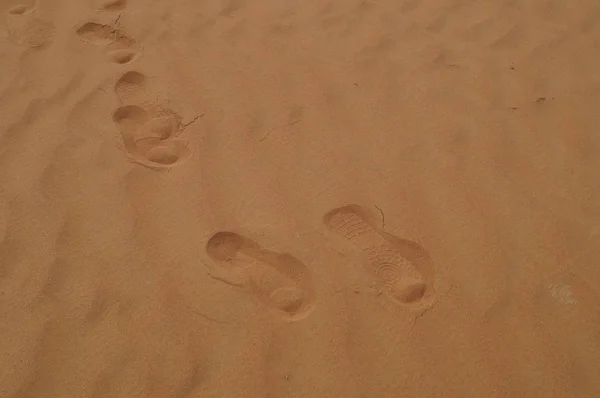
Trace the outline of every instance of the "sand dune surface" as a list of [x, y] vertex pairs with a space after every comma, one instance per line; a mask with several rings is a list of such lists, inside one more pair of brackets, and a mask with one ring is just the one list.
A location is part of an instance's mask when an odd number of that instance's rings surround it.
[[176, 0], [0, 0], [0, 398], [378, 397], [600, 397], [600, 26], [600, 3], [593, 0], [328, 0], [324, 1]]

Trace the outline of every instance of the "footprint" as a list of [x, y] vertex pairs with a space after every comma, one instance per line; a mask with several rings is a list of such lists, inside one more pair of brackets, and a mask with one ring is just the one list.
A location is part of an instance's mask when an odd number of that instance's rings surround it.
[[548, 289], [551, 293], [552, 297], [558, 301], [563, 304], [577, 304], [577, 299], [574, 294], [572, 286], [568, 285], [558, 284], [548, 284]]
[[135, 105], [146, 110], [151, 117], [149, 129], [153, 130], [156, 134], [152, 136], [158, 136], [163, 137], [163, 139], [174, 136], [181, 128], [181, 116], [169, 108], [162, 105], [158, 100], [154, 101], [149, 98], [156, 98], [150, 92], [148, 78], [142, 73], [135, 71], [129, 71], [122, 75], [117, 81], [114, 86], [114, 91], [117, 98], [122, 105]]
[[416, 265], [430, 260], [425, 250], [416, 243], [396, 238], [380, 230], [371, 219], [365, 209], [357, 205], [352, 204], [332, 210], [324, 216], [324, 224], [332, 231], [340, 235], [353, 244], [363, 250], [367, 258], [366, 267], [377, 279], [388, 297], [394, 302], [405, 305], [417, 305], [421, 307], [432, 305], [434, 299], [434, 294], [431, 288], [427, 286], [425, 279]]
[[96, 46], [104, 46], [106, 49], [106, 56], [110, 62], [121, 65], [127, 64], [138, 58], [138, 52], [134, 50], [135, 40], [123, 34], [120, 30], [107, 25], [97, 24], [99, 23], [88, 22], [77, 29], [76, 33], [82, 41], [89, 43]]
[[[56, 28], [53, 22], [38, 18], [16, 18], [11, 18], [6, 21], [9, 39], [16, 44], [23, 45], [34, 48], [44, 48], [53, 42], [56, 32]], [[22, 12], [22, 14], [11, 14], [15, 16], [27, 15], [30, 11], [20, 8], [16, 11], [13, 6], [13, 12]]]
[[150, 119], [148, 112], [144, 108], [134, 105], [127, 105], [119, 108], [113, 113], [113, 121], [121, 134], [126, 149], [130, 158], [134, 162], [150, 168], [157, 169], [169, 168], [184, 162], [190, 155], [188, 148], [180, 141], [171, 139], [176, 135], [177, 123], [166, 116], [158, 116]]
[[285, 319], [296, 320], [306, 317], [313, 310], [314, 290], [311, 279], [306, 266], [297, 259], [289, 254], [280, 254], [263, 249], [251, 240], [233, 232], [219, 232], [212, 236], [206, 244], [206, 252], [213, 261], [218, 264], [219, 274], [213, 276], [231, 285], [245, 287], [251, 292], [266, 306]]
[[175, 112], [158, 104], [148, 100], [148, 85], [146, 76], [136, 71], [129, 71], [119, 78], [114, 87], [115, 94], [122, 106], [116, 109], [112, 117], [114, 123], [121, 134], [124, 144], [130, 160], [146, 167], [159, 170], [173, 167], [186, 161], [190, 156], [190, 151], [184, 143], [178, 140], [173, 140], [181, 130], [181, 117]]
[[115, 94], [120, 102], [124, 104], [140, 104], [147, 103], [147, 92], [148, 78], [143, 74], [136, 71], [129, 71], [120, 77], [114, 87]]
[[76, 33], [81, 40], [97, 46], [107, 46], [114, 43], [127, 47], [131, 47], [135, 44], [135, 40], [125, 35], [118, 29], [116, 29], [108, 25], [104, 25], [92, 22], [88, 22], [77, 29]]

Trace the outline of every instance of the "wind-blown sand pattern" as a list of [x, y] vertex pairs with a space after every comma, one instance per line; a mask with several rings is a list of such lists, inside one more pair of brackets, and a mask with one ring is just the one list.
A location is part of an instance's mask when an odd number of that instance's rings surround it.
[[600, 397], [600, 105], [600, 2], [593, 0], [380, 0], [278, 1], [0, 0], [0, 398], [378, 397]]

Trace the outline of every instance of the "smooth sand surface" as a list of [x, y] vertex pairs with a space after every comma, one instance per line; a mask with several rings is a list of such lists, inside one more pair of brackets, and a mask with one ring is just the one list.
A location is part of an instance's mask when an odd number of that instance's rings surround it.
[[600, 3], [596, 0], [168, 0], [0, 0], [3, 23], [0, 32], [0, 398], [69, 398], [332, 397], [355, 398], [437, 397], [600, 397]]

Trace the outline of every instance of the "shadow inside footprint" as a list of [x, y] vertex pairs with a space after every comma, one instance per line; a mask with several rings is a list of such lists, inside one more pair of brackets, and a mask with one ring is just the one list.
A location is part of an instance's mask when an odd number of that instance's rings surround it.
[[115, 50], [109, 50], [106, 54], [109, 61], [116, 64], [123, 65], [130, 63], [136, 59], [138, 55], [137, 52], [130, 49], [117, 49]]
[[19, 16], [26, 15], [34, 11], [36, 7], [22, 4], [20, 4], [9, 8], [6, 12], [7, 14], [11, 16]]
[[105, 11], [117, 11], [122, 10], [126, 7], [127, 3], [126, 0], [102, 0], [101, 5], [100, 3], [98, 9]]
[[135, 140], [130, 136], [124, 135], [123, 137], [126, 150], [131, 161], [154, 170], [168, 169], [185, 162], [191, 155], [190, 151], [184, 143], [178, 140], [162, 140], [155, 138], [146, 138]]
[[[249, 239], [233, 232], [219, 232], [211, 237], [206, 246], [206, 251], [209, 256], [220, 268], [220, 276], [214, 277], [234, 286], [243, 286], [253, 293], [263, 304], [285, 319], [296, 320], [306, 317], [312, 310], [312, 303], [314, 299], [314, 290], [309, 272], [304, 264], [291, 255], [272, 252], [264, 249]], [[239, 278], [240, 270], [243, 276], [241, 282]]]
[[134, 105], [128, 105], [126, 106], [120, 107], [113, 113], [113, 121], [122, 134], [133, 134], [149, 121], [149, 116], [146, 110], [141, 107]]
[[334, 209], [324, 216], [324, 223], [328, 228], [359, 248], [366, 254], [365, 266], [371, 274], [375, 276], [389, 298], [396, 303], [421, 308], [429, 306], [434, 302], [435, 295], [433, 291], [431, 278], [427, 281], [424, 272], [433, 273], [429, 257], [425, 249], [416, 243], [395, 237], [380, 230], [364, 208], [353, 204]]

